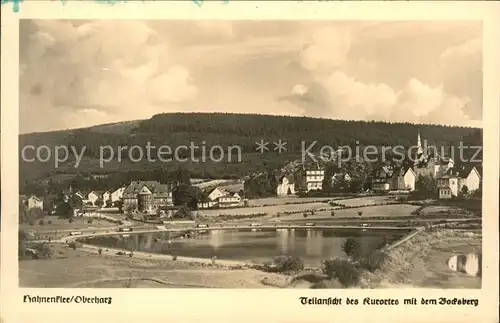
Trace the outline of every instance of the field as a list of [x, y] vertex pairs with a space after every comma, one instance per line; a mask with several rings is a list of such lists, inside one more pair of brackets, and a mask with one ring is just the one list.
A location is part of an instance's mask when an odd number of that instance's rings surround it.
[[[335, 214], [333, 218], [331, 215], [331, 211], [322, 211], [318, 212], [313, 215], [308, 215], [306, 220], [322, 219], [329, 218], [327, 219], [348, 218], [360, 218], [357, 212], [362, 212], [362, 218], [377, 217], [385, 216], [386, 217], [392, 217], [411, 216], [413, 211], [419, 207], [417, 206], [402, 204], [397, 204], [393, 205], [387, 205], [363, 207], [350, 209], [342, 209], [334, 210]], [[298, 214], [286, 215], [280, 217], [280, 219], [285, 221], [304, 220], [303, 214], [299, 213]]]
[[[132, 280], [132, 287], [145, 287], [149, 288], [160, 285], [164, 288], [181, 286], [186, 287], [243, 288], [264, 288], [268, 287], [260, 282], [265, 278], [276, 280], [280, 280], [280, 275], [266, 273], [251, 269], [231, 270], [223, 268], [177, 261], [140, 259], [107, 255], [100, 256], [78, 250], [74, 250], [62, 245], [51, 245], [55, 253], [52, 260], [25, 260], [19, 261], [19, 275], [20, 287], [111, 287], [124, 288], [127, 281]], [[145, 281], [141, 279], [152, 279], [162, 282]]]
[[435, 232], [423, 232], [390, 252], [391, 261], [382, 267], [381, 271], [374, 274], [367, 274], [364, 283], [365, 287], [372, 288], [376, 287], [395, 288], [399, 287], [406, 288], [410, 287], [431, 288], [481, 288], [481, 278], [451, 271], [447, 264], [448, 259], [454, 255], [475, 252], [481, 252], [482, 246], [482, 235], [449, 230], [442, 230]]
[[274, 205], [293, 204], [312, 203], [310, 202], [327, 201], [331, 200], [334, 198], [326, 197], [305, 197], [301, 198], [293, 196], [286, 196], [282, 197], [273, 197], [267, 198], [253, 199], [249, 200], [249, 206], [270, 206]]
[[[285, 218], [302, 217], [302, 212], [314, 210], [327, 209], [329, 210], [319, 212], [314, 216], [322, 218], [331, 216], [330, 210], [336, 209], [339, 207], [331, 207], [327, 202], [333, 198], [308, 198], [284, 197], [282, 198], [271, 198], [250, 200], [250, 205], [256, 205], [252, 207], [223, 209], [200, 210], [196, 211], [198, 215], [209, 217], [215, 217], [221, 215], [232, 215], [234, 216], [267, 213], [270, 217], [278, 213]], [[374, 204], [390, 202], [393, 198], [386, 196], [376, 196], [372, 197], [364, 197], [348, 199], [337, 199], [333, 202], [350, 207], [373, 205], [372, 207], [364, 207], [360, 209], [348, 209], [335, 211], [339, 217], [347, 216], [348, 217], [356, 215], [358, 211], [362, 211], [364, 216], [382, 216], [405, 215], [410, 209], [409, 213], [418, 208], [413, 206], [400, 204], [396, 205], [382, 206], [378, 206]], [[298, 212], [297, 214], [286, 216], [282, 214], [286, 212]]]
[[271, 206], [245, 207], [246, 208], [219, 209], [201, 210], [196, 211], [199, 215], [209, 217], [215, 217], [221, 215], [246, 215], [262, 213], [266, 213], [269, 215], [273, 215], [278, 213], [287, 212], [294, 212], [296, 211], [301, 212], [307, 210], [311, 210], [323, 208], [331, 208], [327, 203], [315, 202], [316, 203], [298, 204], [279, 205]]
[[[88, 223], [89, 218], [85, 217], [74, 217], [72, 224], [66, 219], [62, 219], [55, 216], [43, 216], [45, 217], [36, 220], [33, 226], [25, 223], [19, 225], [19, 229], [29, 231], [37, 231], [60, 230], [66, 230], [88, 228], [112, 227], [118, 225], [102, 219], [93, 218], [92, 223]], [[40, 224], [42, 220], [44, 224]]]

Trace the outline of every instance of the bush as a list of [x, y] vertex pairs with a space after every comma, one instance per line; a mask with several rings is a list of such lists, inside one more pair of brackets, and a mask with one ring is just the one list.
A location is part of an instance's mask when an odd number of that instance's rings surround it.
[[98, 250], [98, 254], [101, 255], [103, 251], [102, 248], [99, 248]]
[[373, 273], [374, 272], [379, 269], [380, 269], [387, 259], [388, 258], [387, 254], [381, 251], [375, 251], [367, 257], [362, 259], [361, 258], [360, 265], [361, 267]]
[[303, 217], [306, 218], [307, 218], [308, 214], [307, 213], [303, 213]]
[[330, 260], [324, 261], [322, 270], [329, 278], [333, 278], [337, 280], [344, 287], [348, 287], [353, 286], [359, 283], [360, 278], [361, 274], [359, 269], [355, 265], [350, 262], [346, 260], [340, 259], [334, 259]]
[[335, 212], [333, 211], [331, 211], [331, 216], [334, 217], [335, 216]]
[[39, 225], [44, 225], [45, 224], [43, 219], [39, 220]]
[[130, 252], [129, 255], [129, 257], [133, 257], [133, 252]]
[[322, 281], [318, 282], [317, 282], [313, 284], [312, 284], [310, 288], [313, 289], [324, 289], [328, 288], [326, 284]]
[[172, 255], [172, 260], [175, 261], [177, 260], [177, 256], [175, 254], [173, 257]]
[[304, 269], [304, 264], [302, 260], [298, 257], [292, 256], [279, 256], [274, 259], [274, 264], [275, 262], [277, 272], [285, 273], [286, 272], [296, 272], [300, 271]]
[[70, 248], [73, 248], [71, 249], [76, 250], [78, 246], [76, 242], [73, 241], [68, 244]]
[[363, 213], [364, 212], [359, 211], [357, 212], [358, 216], [360, 216], [361, 217]]
[[359, 243], [355, 240], [351, 238], [347, 238], [341, 246], [341, 248], [346, 255], [351, 258], [354, 259], [358, 258], [360, 254], [360, 248]]
[[72, 222], [74, 221], [72, 217], [68, 219], [69, 224], [70, 223], [74, 223]]
[[36, 250], [38, 258], [47, 259], [51, 258], [53, 252], [49, 245], [44, 243], [40, 243], [36, 245], [35, 245], [34, 249]]
[[87, 220], [88, 225], [89, 224], [92, 224], [93, 222], [93, 218], [92, 220], [91, 218]]
[[52, 223], [51, 219], [50, 221], [49, 219], [48, 224], [51, 225]]

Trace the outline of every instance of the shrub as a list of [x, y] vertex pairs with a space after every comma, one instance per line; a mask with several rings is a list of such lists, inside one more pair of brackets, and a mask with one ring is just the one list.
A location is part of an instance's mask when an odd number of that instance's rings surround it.
[[313, 284], [312, 284], [310, 288], [313, 289], [324, 289], [328, 288], [326, 284], [322, 281], [318, 282], [317, 282]]
[[91, 218], [87, 220], [88, 225], [89, 224], [93, 223], [93, 218], [92, 220]]
[[367, 257], [362, 259], [361, 258], [360, 265], [361, 267], [373, 273], [374, 272], [379, 269], [380, 269], [387, 259], [388, 258], [387, 254], [381, 251], [375, 251]]
[[331, 215], [332, 217], [335, 216], [335, 212], [333, 211], [331, 211]]
[[175, 254], [173, 257], [172, 255], [172, 260], [175, 261], [177, 260], [177, 256]]
[[51, 219], [50, 221], [49, 219], [48, 224], [51, 225], [52, 223]]
[[358, 216], [360, 216], [361, 217], [363, 213], [364, 212], [359, 211], [357, 212]]
[[47, 259], [51, 258], [53, 252], [49, 245], [44, 243], [40, 243], [36, 245], [35, 245], [34, 249], [36, 250], [38, 258]]
[[99, 255], [101, 255], [103, 251], [102, 248], [99, 248], [98, 251]]
[[129, 257], [133, 257], [133, 252], [130, 252], [129, 255]]
[[275, 262], [277, 272], [282, 272], [280, 273], [289, 272], [296, 272], [300, 271], [304, 269], [304, 264], [302, 260], [298, 257], [294, 256], [279, 256], [274, 259], [274, 264]]
[[348, 287], [356, 285], [359, 282], [361, 274], [359, 270], [355, 265], [350, 262], [346, 260], [340, 259], [334, 259], [332, 260], [328, 260], [323, 263], [323, 267], [322, 269], [325, 275], [326, 275], [330, 278], [334, 278], [344, 287]]
[[72, 222], [74, 221], [72, 217], [68, 219], [69, 224], [70, 223], [74, 223]]
[[360, 248], [359, 243], [355, 240], [351, 238], [347, 238], [341, 246], [342, 251], [349, 257], [355, 259], [360, 255]]
[[73, 249], [74, 250], [78, 249], [76, 248], [78, 247], [76, 242], [73, 241], [69, 243], [69, 247]]
[[39, 220], [39, 225], [44, 225], [45, 224], [43, 219]]
[[303, 217], [306, 218], [307, 218], [308, 214], [307, 213], [303, 213]]

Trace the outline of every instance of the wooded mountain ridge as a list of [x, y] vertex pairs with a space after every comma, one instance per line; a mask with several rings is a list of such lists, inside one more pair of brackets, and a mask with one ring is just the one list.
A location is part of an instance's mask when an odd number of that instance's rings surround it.
[[[103, 173], [122, 172], [128, 170], [176, 169], [180, 165], [190, 171], [192, 177], [212, 178], [231, 177], [240, 178], [251, 172], [280, 168], [285, 164], [300, 158], [304, 141], [306, 147], [317, 141], [315, 148], [327, 145], [334, 148], [340, 146], [392, 146], [401, 145], [407, 148], [416, 145], [418, 131], [428, 145], [456, 147], [461, 143], [472, 145], [482, 145], [482, 130], [477, 128], [371, 121], [352, 121], [302, 117], [222, 113], [168, 113], [156, 115], [149, 119], [102, 125], [78, 129], [27, 134], [20, 135], [20, 181], [48, 178], [59, 173]], [[234, 158], [230, 161], [201, 163], [192, 161], [163, 163], [159, 161], [155, 163], [150, 162], [144, 157], [142, 162], [134, 163], [129, 160], [128, 152], [122, 153], [122, 161], [107, 162], [102, 169], [99, 165], [100, 147], [110, 145], [117, 151], [118, 146], [142, 146], [144, 151], [148, 142], [153, 146], [167, 145], [173, 149], [181, 145], [189, 146], [192, 141], [197, 146], [205, 145], [208, 151], [212, 146], [218, 145], [224, 148], [237, 145], [242, 150], [241, 162]], [[78, 152], [85, 146], [84, 159], [78, 168], [74, 168], [74, 158], [55, 170], [52, 157], [48, 162], [24, 162], [21, 157], [21, 149], [27, 145], [41, 146], [46, 145], [52, 149], [56, 146], [74, 147]], [[286, 142], [286, 150], [280, 154], [273, 150], [273, 143], [279, 140]], [[261, 153], [256, 152], [257, 144], [261, 139], [268, 143], [269, 152]], [[155, 157], [155, 149], [151, 150]]]

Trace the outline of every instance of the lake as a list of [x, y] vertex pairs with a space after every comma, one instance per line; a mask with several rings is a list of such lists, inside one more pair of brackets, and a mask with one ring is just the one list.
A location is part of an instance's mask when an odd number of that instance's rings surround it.
[[345, 258], [341, 245], [350, 237], [357, 242], [363, 254], [368, 254], [379, 248], [400, 238], [405, 232], [364, 231], [342, 231], [327, 229], [248, 229], [245, 230], [212, 230], [190, 237], [181, 237], [179, 233], [161, 232], [138, 234], [107, 236], [84, 238], [83, 242], [104, 247], [124, 249], [131, 251], [138, 251], [199, 258], [212, 258], [245, 261], [253, 263], [266, 263], [271, 261], [274, 257], [282, 255], [291, 255], [300, 257], [304, 262], [306, 266], [319, 266], [324, 260], [338, 257]]

